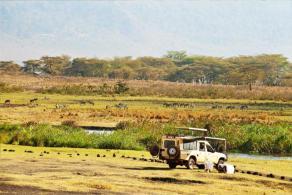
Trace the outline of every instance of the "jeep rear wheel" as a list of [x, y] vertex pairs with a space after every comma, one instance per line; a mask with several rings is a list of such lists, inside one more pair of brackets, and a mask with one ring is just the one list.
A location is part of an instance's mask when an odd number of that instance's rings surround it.
[[187, 168], [192, 170], [193, 169], [196, 167], [196, 160], [194, 158], [190, 158], [187, 163], [187, 167], [186, 165]]
[[176, 162], [174, 162], [171, 161], [169, 162], [168, 163], [170, 169], [175, 169], [177, 165]]

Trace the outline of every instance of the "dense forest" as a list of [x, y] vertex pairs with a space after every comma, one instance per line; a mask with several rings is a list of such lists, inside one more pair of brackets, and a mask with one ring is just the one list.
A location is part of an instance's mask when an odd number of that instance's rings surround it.
[[7, 72], [24, 72], [33, 74], [71, 76], [94, 77], [100, 77], [114, 79], [124, 79], [129, 80], [133, 79], [142, 80], [164, 80], [176, 82], [184, 82], [206, 84], [228, 84], [237, 85], [246, 84], [276, 86], [292, 86], [292, 63], [285, 57], [279, 54], [265, 54], [254, 56], [241, 56], [225, 58], [207, 56], [189, 55], [184, 51], [169, 51], [162, 57], [152, 57], [148, 56], [133, 58], [131, 56], [121, 57], [117, 57], [110, 59], [86, 58], [85, 57], [72, 59], [68, 56], [64, 55], [60, 56], [44, 56], [39, 59], [31, 59], [23, 62], [23, 65], [21, 66], [12, 61], [0, 61], [0, 70]]

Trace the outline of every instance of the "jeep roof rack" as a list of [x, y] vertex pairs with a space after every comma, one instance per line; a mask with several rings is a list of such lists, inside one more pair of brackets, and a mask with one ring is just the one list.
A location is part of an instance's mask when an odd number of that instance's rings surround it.
[[199, 128], [187, 127], [177, 127], [176, 129], [184, 130], [197, 131], [207, 132], [208, 130], [203, 128]]

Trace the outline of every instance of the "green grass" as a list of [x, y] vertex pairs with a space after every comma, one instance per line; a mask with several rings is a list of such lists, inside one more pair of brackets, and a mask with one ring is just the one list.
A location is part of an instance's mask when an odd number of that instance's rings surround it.
[[109, 135], [104, 135], [88, 134], [83, 130], [78, 128], [74, 128], [67, 126], [63, 126], [55, 127], [48, 125], [35, 125], [27, 127], [18, 125], [2, 125], [0, 128], [0, 142], [18, 145], [38, 146], [57, 147], [65, 147], [88, 148], [98, 148], [121, 149], [129, 149], [140, 150], [144, 148], [131, 136], [125, 136], [124, 134], [117, 132], [113, 134]]
[[[154, 144], [160, 144], [161, 135], [172, 133], [179, 133], [174, 124], [162, 125], [158, 123], [149, 123], [147, 122], [142, 124], [132, 123], [128, 123], [123, 130], [116, 130], [113, 134], [107, 135], [87, 134], [84, 130], [67, 126], [34, 125], [30, 126], [10, 125], [0, 125], [0, 142], [4, 143], [34, 146], [61, 147], [94, 148], [113, 149], [127, 149], [142, 150], [148, 148]], [[234, 150], [246, 153], [284, 154], [292, 154], [292, 137], [291, 128], [287, 125], [279, 125], [268, 126], [256, 124], [244, 125], [238, 126], [230, 124], [224, 124], [211, 133], [216, 137], [222, 137], [227, 139], [228, 150]]]

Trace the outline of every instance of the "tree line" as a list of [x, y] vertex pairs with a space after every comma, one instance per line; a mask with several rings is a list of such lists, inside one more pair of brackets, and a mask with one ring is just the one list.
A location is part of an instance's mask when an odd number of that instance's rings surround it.
[[71, 58], [65, 55], [59, 56], [44, 56], [39, 59], [30, 59], [23, 62], [23, 67], [12, 61], [0, 61], [0, 70], [8, 72], [15, 72], [20, 71], [33, 74], [39, 73], [51, 75], [73, 76], [92, 77], [98, 77], [114, 79], [124, 79], [129, 80], [133, 79], [142, 80], [163, 80], [177, 82], [189, 82], [204, 84], [230, 84], [234, 85], [251, 84], [274, 86], [292, 86], [292, 64], [287, 58], [280, 54], [265, 54], [254, 56], [239, 56], [226, 58], [218, 57], [193, 55], [189, 55], [184, 51], [168, 51], [166, 55], [159, 57], [143, 56], [145, 57], [132, 58], [131, 56], [121, 57], [117, 57], [110, 59], [88, 58]]

